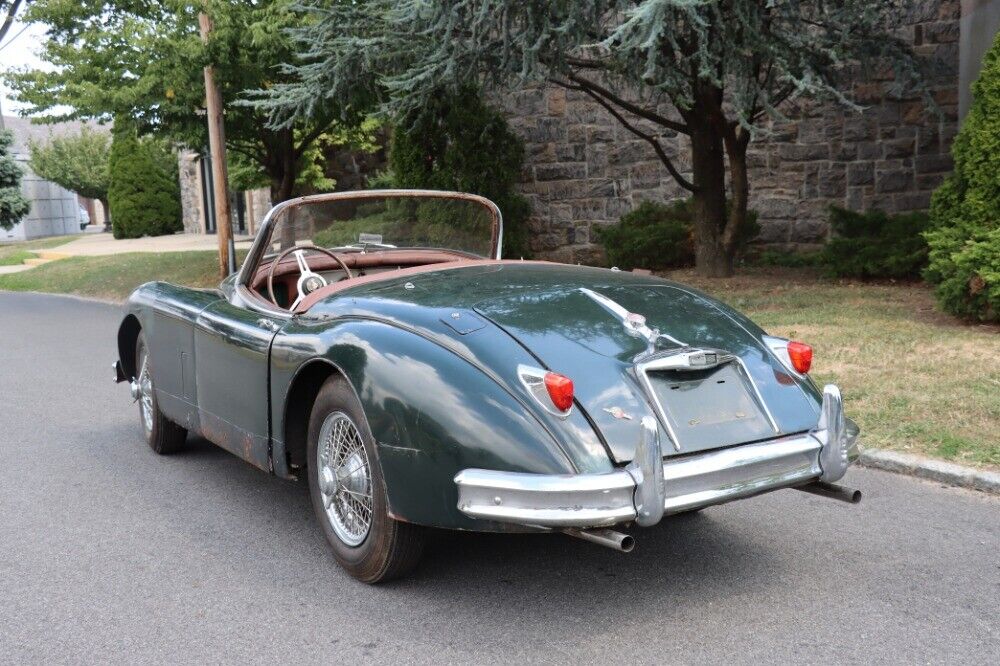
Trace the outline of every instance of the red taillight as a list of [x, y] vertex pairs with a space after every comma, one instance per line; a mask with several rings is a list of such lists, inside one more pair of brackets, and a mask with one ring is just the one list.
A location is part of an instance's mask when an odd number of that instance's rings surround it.
[[787, 351], [792, 364], [795, 370], [801, 374], [805, 374], [809, 372], [812, 363], [813, 351], [809, 345], [796, 341], [789, 341], [787, 345]]
[[551, 372], [547, 372], [544, 377], [544, 383], [547, 391], [554, 406], [561, 411], [565, 411], [569, 410], [573, 403], [573, 397], [574, 391], [573, 382], [567, 377], [557, 373]]

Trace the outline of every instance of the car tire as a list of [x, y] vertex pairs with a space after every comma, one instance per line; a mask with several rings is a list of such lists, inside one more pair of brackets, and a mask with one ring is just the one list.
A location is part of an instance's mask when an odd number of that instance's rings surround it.
[[140, 394], [138, 400], [140, 415], [140, 423], [143, 428], [146, 440], [151, 449], [158, 454], [165, 455], [175, 453], [185, 445], [187, 430], [171, 421], [159, 410], [154, 391], [152, 373], [144, 337], [140, 333], [136, 345], [136, 380], [139, 384]]
[[417, 565], [422, 554], [426, 533], [424, 528], [395, 520], [389, 516], [385, 487], [370, 428], [360, 403], [349, 383], [339, 375], [328, 379], [321, 388], [314, 403], [309, 423], [307, 453], [307, 470], [310, 498], [318, 520], [338, 563], [355, 578], [366, 583], [379, 583], [406, 575]]

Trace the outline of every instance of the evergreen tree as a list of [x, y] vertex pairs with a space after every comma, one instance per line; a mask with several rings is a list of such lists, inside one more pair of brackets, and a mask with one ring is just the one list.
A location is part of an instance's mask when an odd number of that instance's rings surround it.
[[176, 157], [158, 141], [148, 138], [140, 140], [132, 126], [121, 128], [116, 126], [112, 141], [109, 160], [110, 180], [108, 195], [112, 218], [112, 229], [115, 238], [132, 238], [170, 234], [182, 230], [179, 183], [176, 177]]
[[503, 247], [505, 256], [515, 258], [529, 255], [526, 226], [530, 208], [526, 199], [515, 191], [522, 167], [524, 150], [520, 139], [511, 131], [502, 115], [485, 104], [475, 89], [466, 87], [454, 95], [439, 97], [412, 117], [403, 119], [393, 134], [389, 160], [391, 171], [397, 185], [404, 188], [433, 189], [467, 192], [484, 196], [497, 204], [502, 213], [504, 228]]
[[[752, 137], [765, 131], [770, 120], [781, 118], [780, 105], [796, 98], [834, 101], [857, 109], [846, 93], [857, 76], [892, 71], [893, 93], [916, 87], [922, 79], [915, 55], [895, 31], [906, 12], [907, 0], [838, 0], [571, 0], [552, 2], [513, 0], [369, 0], [365, 2], [306, 1], [310, 18], [297, 32], [302, 60], [292, 68], [299, 80], [280, 82], [258, 93], [260, 105], [270, 110], [272, 122], [289, 123], [313, 116], [331, 104], [362, 106], [374, 102], [400, 117], [424, 106], [444, 91], [455, 91], [472, 81], [497, 91], [543, 80], [582, 93], [601, 106], [629, 132], [648, 143], [670, 176], [690, 193], [695, 214], [696, 268], [706, 276], [731, 275], [736, 252], [748, 221], [749, 177], [746, 152]], [[690, 168], [677, 161], [663, 142], [679, 135], [687, 140]]]
[[938, 300], [947, 311], [966, 318], [984, 321], [1000, 321], [1000, 44], [999, 35], [984, 59], [979, 77], [972, 87], [974, 101], [952, 146], [956, 169], [934, 193], [931, 206], [931, 230], [925, 234], [930, 249], [930, 262], [924, 274], [926, 279], [935, 285]]
[[11, 153], [10, 148], [13, 142], [13, 134], [8, 130], [0, 130], [0, 228], [10, 231], [30, 210], [30, 203], [23, 195], [20, 189], [20, 185], [24, 170], [16, 161]]

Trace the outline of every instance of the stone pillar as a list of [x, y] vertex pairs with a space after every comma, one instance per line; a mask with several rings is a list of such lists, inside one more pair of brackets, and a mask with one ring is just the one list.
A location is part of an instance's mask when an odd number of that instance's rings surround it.
[[185, 233], [197, 233], [204, 234], [206, 229], [206, 221], [202, 191], [200, 156], [193, 151], [183, 150], [178, 152], [179, 179], [181, 198], [183, 227]]

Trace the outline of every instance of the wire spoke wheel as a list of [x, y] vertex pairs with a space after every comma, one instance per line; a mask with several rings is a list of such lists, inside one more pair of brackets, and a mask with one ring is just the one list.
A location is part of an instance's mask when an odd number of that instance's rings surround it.
[[371, 467], [359, 430], [349, 416], [342, 412], [333, 412], [326, 417], [320, 429], [317, 451], [317, 464], [319, 487], [327, 519], [339, 539], [349, 546], [355, 547], [363, 543], [371, 528], [373, 513]]
[[137, 381], [139, 385], [140, 393], [139, 399], [142, 422], [148, 436], [152, 432], [154, 415], [153, 394], [152, 381], [149, 369], [148, 356], [143, 348], [140, 363], [140, 371]]

